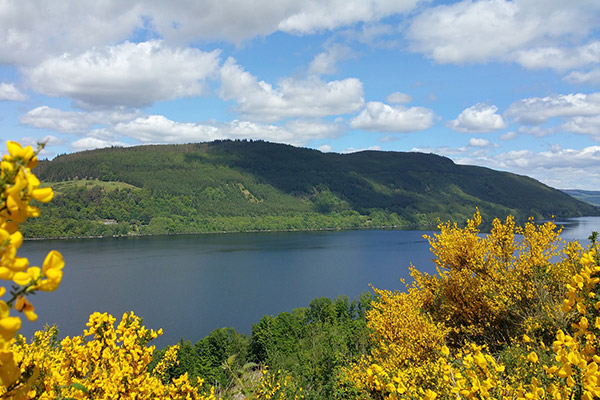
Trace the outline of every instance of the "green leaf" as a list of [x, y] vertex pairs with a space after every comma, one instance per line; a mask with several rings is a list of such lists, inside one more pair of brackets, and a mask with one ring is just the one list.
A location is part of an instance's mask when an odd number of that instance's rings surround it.
[[69, 385], [71, 387], [78, 390], [82, 391], [87, 394], [89, 394], [89, 392], [88, 390], [83, 384], [79, 383], [76, 382]]

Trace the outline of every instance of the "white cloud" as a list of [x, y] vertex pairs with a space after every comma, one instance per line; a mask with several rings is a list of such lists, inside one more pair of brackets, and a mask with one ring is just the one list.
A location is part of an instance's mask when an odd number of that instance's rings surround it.
[[447, 125], [454, 130], [466, 133], [480, 133], [489, 132], [505, 128], [507, 126], [502, 117], [496, 113], [498, 110], [496, 106], [479, 103], [462, 111], [459, 115], [456, 120], [449, 121]]
[[514, 139], [519, 135], [517, 133], [513, 131], [509, 131], [499, 136], [500, 140], [506, 141]]
[[327, 1], [317, 0], [310, 0], [297, 3], [302, 5], [301, 9], [286, 18], [279, 23], [278, 28], [285, 32], [300, 34], [313, 33], [318, 31], [327, 29], [331, 30], [339, 27], [353, 24], [359, 22], [374, 21], [393, 14], [408, 12], [415, 8], [420, 0], [398, 0], [394, 1], [382, 0], [367, 1], [361, 0], [331, 0]]
[[600, 142], [600, 115], [596, 115], [594, 116], [577, 116], [572, 118], [568, 121], [560, 126], [561, 128], [567, 131], [579, 134], [590, 135], [596, 142]]
[[27, 96], [16, 88], [14, 84], [10, 83], [6, 83], [2, 82], [4, 83], [0, 83], [0, 101], [6, 100], [7, 101], [17, 101], [21, 102], [27, 100]]
[[253, 122], [236, 120], [226, 123], [183, 123], [170, 120], [161, 115], [151, 115], [144, 117], [140, 117], [130, 121], [117, 124], [113, 129], [114, 133], [145, 143], [179, 143], [209, 141], [220, 139], [259, 139], [296, 145], [306, 145], [310, 140], [335, 137], [340, 133], [341, 129], [340, 125], [335, 123], [331, 124], [317, 121], [291, 121], [282, 126], [268, 124], [258, 124]]
[[204, 80], [217, 71], [219, 57], [219, 50], [208, 53], [192, 48], [183, 49], [166, 47], [159, 41], [151, 41], [134, 44], [130, 42], [87, 51], [80, 55], [65, 54], [60, 57], [49, 59], [35, 67], [24, 71], [31, 86], [38, 92], [51, 96], [60, 96], [74, 99], [80, 107], [116, 107], [120, 106], [135, 107], [152, 104], [153, 102], [200, 95], [205, 91]]
[[422, 107], [415, 107], [407, 108], [403, 106], [392, 106], [379, 102], [369, 102], [364, 110], [356, 117], [351, 122], [350, 126], [354, 129], [362, 129], [370, 131], [385, 132], [411, 132], [422, 131], [427, 129], [434, 125], [434, 114], [432, 110]]
[[320, 146], [316, 149], [322, 152], [332, 152], [333, 150], [332, 146], [328, 145], [324, 145]]
[[284, 126], [286, 130], [292, 133], [297, 143], [305, 144], [310, 140], [328, 138], [334, 138], [340, 136], [343, 132], [343, 125], [337, 121], [333, 123], [324, 123], [318, 120], [301, 120], [294, 120], [287, 122]]
[[3, 2], [0, 11], [0, 64], [21, 64], [32, 65], [50, 56], [58, 55], [70, 51], [78, 52], [93, 46], [116, 42], [125, 38], [135, 29], [142, 26], [142, 10], [141, 3], [117, 1], [69, 0], [54, 2], [49, 6], [44, 0], [23, 0], [16, 2]]
[[189, 41], [195, 39], [218, 39], [238, 43], [257, 36], [266, 36], [278, 30], [298, 35], [314, 33], [318, 31], [331, 30], [361, 22], [372, 22], [394, 14], [410, 12], [421, 0], [398, 0], [394, 1], [384, 0], [310, 0], [304, 1], [290, 0], [207, 0], [200, 2], [192, 2], [184, 0], [174, 0], [167, 2], [160, 0], [142, 2], [144, 15], [151, 17], [153, 27], [168, 41]]
[[519, 133], [525, 134], [537, 137], [539, 138], [551, 135], [557, 133], [557, 127], [529, 126], [521, 126], [517, 129]]
[[456, 161], [457, 163], [482, 165], [496, 169], [506, 170], [519, 174], [530, 176], [552, 187], [563, 189], [574, 188], [593, 190], [600, 188], [600, 146], [589, 146], [580, 150], [574, 149], [563, 149], [555, 146], [547, 151], [539, 152], [528, 150], [511, 151], [491, 156], [479, 158], [472, 158], [466, 157]]
[[107, 140], [91, 137], [86, 137], [75, 141], [71, 143], [71, 148], [77, 151], [89, 150], [114, 146], [121, 147], [129, 146], [127, 144], [119, 141], [115, 141]]
[[19, 123], [42, 129], [52, 130], [56, 132], [65, 133], [81, 134], [90, 131], [94, 125], [111, 125], [120, 122], [130, 120], [139, 115], [135, 113], [109, 112], [88, 112], [66, 111], [46, 106], [41, 106], [29, 111], [19, 119]]
[[582, 46], [571, 48], [561, 47], [541, 47], [524, 50], [517, 52], [516, 57], [517, 62], [526, 68], [531, 69], [553, 68], [559, 70], [565, 70], [582, 67], [588, 65], [600, 62], [600, 41], [594, 41]]
[[423, 148], [415, 148], [411, 150], [439, 154], [449, 157], [457, 164], [482, 166], [498, 170], [502, 170], [534, 178], [552, 187], [561, 189], [574, 188], [596, 190], [600, 189], [600, 146], [589, 146], [580, 150], [574, 149], [563, 149], [559, 146], [553, 146], [546, 151], [537, 152], [530, 150], [516, 150], [492, 154], [487, 150], [477, 148], [474, 152], [472, 147], [453, 148], [447, 147]]
[[[490, 60], [519, 61], [526, 67], [535, 68], [547, 67], [560, 68], [568, 64], [577, 65], [588, 63], [597, 57], [596, 44], [592, 43], [571, 51], [577, 56], [569, 61], [566, 56], [570, 52], [561, 48], [564, 43], [572, 44], [585, 39], [590, 32], [598, 25], [597, 16], [600, 6], [598, 2], [579, 2], [566, 7], [563, 1], [547, 1], [542, 4], [532, 0], [483, 0], [477, 1], [465, 0], [460, 2], [447, 5], [442, 5], [426, 10], [414, 19], [408, 31], [408, 36], [412, 41], [412, 50], [424, 53], [439, 63], [451, 63], [486, 62]], [[560, 53], [558, 59], [549, 58], [552, 52]]]
[[409, 103], [412, 101], [412, 97], [408, 94], [399, 92], [394, 92], [386, 97], [386, 101], [389, 103], [400, 104], [404, 104]]
[[488, 147], [491, 145], [490, 144], [489, 140], [484, 139], [480, 138], [471, 138], [469, 141], [469, 146], [476, 147]]
[[600, 68], [595, 68], [587, 72], [575, 71], [568, 74], [565, 78], [566, 81], [572, 84], [588, 84], [595, 85], [600, 83]]
[[592, 116], [600, 114], [600, 93], [582, 94], [584, 93], [575, 93], [577, 94], [558, 95], [554, 95], [541, 98], [538, 97], [528, 98], [515, 102], [507, 109], [504, 115], [513, 119], [517, 122], [527, 124], [538, 125], [547, 122], [550, 118], [559, 117]]
[[309, 74], [313, 75], [334, 74], [337, 70], [337, 63], [355, 56], [349, 47], [337, 44], [330, 47], [327, 51], [320, 53], [314, 58], [309, 67]]
[[235, 100], [238, 104], [237, 110], [243, 114], [255, 119], [267, 121], [276, 121], [286, 118], [301, 117], [306, 118], [345, 114], [356, 111], [361, 108], [364, 102], [362, 84], [358, 79], [352, 78], [327, 82], [314, 78], [306, 80], [286, 79], [280, 81], [277, 88], [263, 81], [258, 81], [256, 77], [245, 71], [230, 57], [221, 68], [221, 83], [220, 96], [225, 100]]
[[180, 45], [201, 40], [223, 40], [237, 43], [259, 36], [266, 36], [278, 30], [296, 34], [305, 34], [328, 29], [334, 29], [362, 22], [374, 22], [391, 15], [409, 12], [417, 6], [420, 0], [371, 0], [311, 0], [307, 1], [289, 0], [208, 0], [201, 1], [173, 0], [167, 2], [160, 0], [134, 0], [130, 1], [112, 0], [62, 0], [49, 6], [44, 0], [22, 0], [15, 2], [3, 2], [0, 13], [0, 64], [23, 64], [32, 65], [48, 57], [58, 56], [66, 52], [78, 53], [92, 47], [118, 43], [137, 34], [151, 38], [160, 37], [169, 43]]
[[448, 157], [468, 153], [472, 150], [467, 147], [463, 147], [457, 148], [446, 146], [432, 147], [428, 147], [424, 146], [422, 147], [414, 147], [409, 151], [416, 152], [427, 153], [431, 153], [440, 155]]
[[55, 145], [61, 145], [65, 143], [64, 138], [59, 138], [53, 135], [47, 135], [41, 138], [25, 137], [20, 139], [19, 142], [22, 146], [32, 146], [34, 149], [37, 148], [38, 144], [41, 143], [45, 144], [45, 147], [40, 153], [41, 156], [46, 156], [53, 153], [47, 151], [47, 147]]
[[350, 147], [343, 150], [340, 153], [344, 154], [353, 153], [364, 151], [377, 151], [381, 150], [381, 147], [379, 146], [369, 146], [371, 147], [362, 148], [358, 148]]

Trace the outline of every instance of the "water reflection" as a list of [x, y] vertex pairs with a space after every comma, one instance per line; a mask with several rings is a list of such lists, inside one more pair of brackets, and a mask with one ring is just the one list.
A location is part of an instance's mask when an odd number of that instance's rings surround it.
[[589, 244], [589, 237], [593, 231], [600, 232], [600, 217], [581, 217], [556, 221], [555, 222], [558, 226], [562, 226], [563, 230], [561, 234], [561, 237], [566, 240], [577, 240], [584, 244]]

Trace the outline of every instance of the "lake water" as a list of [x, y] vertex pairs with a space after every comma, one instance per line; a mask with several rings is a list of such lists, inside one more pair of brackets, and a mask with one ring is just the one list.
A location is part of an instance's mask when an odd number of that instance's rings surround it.
[[[165, 334], [154, 342], [158, 347], [174, 343], [182, 337], [196, 342], [215, 328], [230, 326], [241, 332], [250, 334], [252, 325], [264, 315], [273, 315], [299, 307], [306, 307], [312, 299], [323, 296], [330, 297], [345, 295], [352, 299], [370, 289], [369, 284], [382, 289], [403, 289], [400, 279], [409, 277], [408, 268], [411, 263], [422, 271], [434, 272], [428, 243], [423, 237], [424, 231], [384, 231], [364, 231], [214, 234], [207, 235], [43, 241], [29, 241], [24, 243], [18, 255], [28, 257], [33, 265], [40, 265], [48, 250], [55, 249], [62, 253], [66, 262], [63, 280], [59, 289], [52, 293], [38, 293], [31, 299], [40, 318], [35, 322], [24, 321], [21, 333], [28, 337], [45, 324], [58, 324], [61, 336], [82, 334], [89, 315], [94, 311], [109, 312], [119, 320], [123, 312], [132, 310], [143, 318], [146, 326], [154, 329], [163, 328]], [[600, 218], [584, 218], [565, 222], [564, 238], [585, 240], [592, 230], [600, 231]]]

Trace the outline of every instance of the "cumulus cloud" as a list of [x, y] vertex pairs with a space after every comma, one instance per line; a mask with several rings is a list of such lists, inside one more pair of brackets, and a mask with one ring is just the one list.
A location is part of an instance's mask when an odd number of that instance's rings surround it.
[[534, 125], [539, 125], [547, 122], [550, 118], [559, 117], [592, 116], [600, 114], [600, 93], [582, 94], [584, 93], [575, 93], [577, 94], [558, 95], [554, 95], [541, 98], [537, 97], [528, 98], [520, 100], [511, 104], [504, 114], [507, 117], [511, 118], [520, 123]]
[[448, 122], [448, 126], [454, 130], [466, 133], [479, 133], [490, 132], [505, 128], [507, 125], [501, 116], [495, 112], [499, 111], [496, 106], [479, 103], [462, 111], [456, 119]]
[[329, 30], [359, 22], [365, 22], [377, 20], [389, 15], [408, 12], [414, 9], [420, 0], [398, 0], [394, 1], [378, 0], [373, 1], [355, 0], [330, 0], [326, 1], [314, 0], [310, 0], [297, 3], [302, 5], [301, 9], [281, 21], [277, 27], [284, 32], [300, 34], [312, 33], [329, 28]]
[[116, 43], [140, 33], [149, 37], [159, 37], [172, 44], [182, 44], [200, 40], [222, 40], [237, 43], [259, 36], [266, 36], [278, 30], [296, 34], [305, 34], [328, 29], [333, 29], [361, 22], [373, 22], [394, 14], [409, 12], [417, 6], [420, 0], [401, 0], [397, 1], [381, 0], [312, 0], [308, 1], [288, 0], [207, 0], [200, 2], [181, 0], [164, 1], [160, 0], [107, 1], [85, 0], [65, 0], [54, 3], [50, 7], [42, 0], [22, 0], [17, 2], [5, 2], [0, 9], [0, 64], [34, 64], [48, 57], [57, 56], [67, 52], [80, 52], [91, 47]]
[[107, 140], [93, 137], [86, 137], [77, 140], [71, 143], [71, 147], [73, 150], [80, 151], [116, 146], [117, 147], [124, 147], [128, 146], [128, 144], [118, 141]]
[[519, 133], [525, 134], [537, 137], [539, 138], [551, 135], [557, 133], [557, 127], [552, 127], [532, 126], [521, 126], [517, 129]]
[[473, 149], [472, 147], [455, 148], [447, 147], [425, 148], [415, 148], [411, 151], [429, 152], [449, 157], [458, 164], [483, 166], [497, 170], [502, 170], [534, 178], [552, 187], [562, 189], [570, 189], [575, 188], [591, 190], [597, 190], [600, 186], [600, 146], [591, 146], [580, 149], [563, 149], [559, 146], [553, 146], [546, 151], [537, 152], [530, 150], [514, 150], [492, 154], [490, 150]]
[[3, 2], [0, 12], [0, 35], [3, 39], [0, 43], [0, 64], [19, 64], [32, 65], [50, 56], [59, 55], [69, 51], [81, 51], [90, 47], [115, 42], [127, 37], [133, 30], [142, 26], [140, 3], [115, 1], [71, 0], [55, 2], [50, 6], [42, 0], [25, 0], [16, 2]]
[[516, 167], [520, 169], [522, 168], [545, 169], [568, 168], [600, 168], [600, 146], [589, 146], [581, 150], [569, 149], [560, 149], [554, 148], [548, 151], [541, 152], [537, 153], [530, 150], [519, 150], [502, 153], [492, 158], [492, 160], [497, 167], [503, 169]]
[[600, 41], [594, 41], [585, 45], [572, 48], [562, 47], [539, 47], [517, 52], [516, 57], [517, 62], [526, 68], [531, 69], [553, 68], [559, 70], [566, 70], [580, 67], [600, 62]]
[[337, 63], [355, 56], [349, 47], [336, 44], [332, 46], [327, 51], [320, 53], [314, 58], [309, 67], [309, 74], [313, 75], [334, 74], [337, 70]]
[[392, 106], [379, 102], [369, 102], [364, 110], [356, 117], [351, 122], [350, 126], [354, 129], [362, 129], [370, 131], [385, 132], [411, 132], [422, 131], [427, 129], [434, 125], [434, 114], [432, 110], [422, 107], [415, 107], [407, 108], [403, 106]]
[[42, 106], [31, 110], [19, 118], [21, 124], [62, 133], [82, 134], [90, 131], [94, 125], [110, 125], [135, 118], [139, 114], [135, 113], [109, 112], [90, 112], [66, 111], [46, 106]]
[[467, 147], [462, 147], [458, 148], [446, 146], [430, 147], [423, 146], [421, 147], [414, 147], [410, 150], [413, 152], [432, 153], [448, 157], [460, 155], [467, 153], [472, 150]]
[[83, 108], [103, 107], [137, 107], [151, 104], [157, 101], [200, 95], [205, 91], [204, 80], [217, 71], [219, 60], [219, 51], [205, 52], [190, 48], [183, 49], [166, 47], [159, 40], [139, 43], [126, 42], [119, 45], [90, 50], [79, 55], [65, 54], [60, 57], [48, 59], [35, 67], [26, 70], [25, 74], [32, 88], [45, 95], [73, 98]]
[[587, 72], [578, 71], [574, 71], [568, 74], [565, 78], [566, 81], [572, 84], [587, 84], [596, 85], [600, 83], [600, 68], [595, 68]]
[[493, 156], [483, 160], [474, 161], [496, 169], [508, 170], [513, 172], [530, 176], [556, 188], [584, 188], [597, 190], [600, 185], [600, 146], [589, 146], [580, 150], [555, 148], [542, 152], [536, 152], [529, 150], [510, 151]]
[[560, 126], [564, 130], [575, 133], [580, 134], [588, 135], [597, 142], [600, 142], [600, 115], [595, 115], [593, 116], [577, 116], [572, 118], [568, 121]]
[[379, 146], [372, 146], [363, 148], [358, 148], [350, 147], [345, 149], [340, 152], [340, 153], [345, 154], [358, 152], [365, 151], [377, 151], [381, 150], [381, 147]]
[[490, 144], [489, 140], [484, 139], [480, 138], [471, 138], [469, 141], [469, 146], [476, 147], [486, 147], [490, 146]]
[[399, 92], [394, 92], [386, 97], [386, 101], [389, 103], [400, 104], [404, 104], [409, 103], [412, 101], [412, 97], [408, 94]]
[[519, 135], [514, 131], [509, 131], [499, 136], [500, 139], [504, 141], [515, 139]]
[[237, 110], [241, 113], [255, 119], [267, 121], [275, 121], [287, 118], [302, 117], [306, 118], [345, 114], [357, 111], [364, 104], [362, 83], [357, 79], [351, 78], [326, 82], [316, 78], [305, 80], [287, 79], [281, 80], [276, 88], [264, 81], [260, 81], [237, 64], [234, 59], [229, 58], [221, 69], [221, 87], [219, 93], [224, 100], [235, 100], [238, 104]]
[[200, 2], [192, 2], [184, 0], [174, 0], [167, 2], [160, 0], [144, 1], [144, 15], [151, 19], [153, 28], [165, 39], [171, 41], [186, 41], [198, 39], [218, 39], [238, 43], [257, 36], [266, 36], [278, 30], [298, 35], [314, 33], [318, 31], [331, 30], [356, 23], [376, 21], [394, 14], [410, 12], [421, 0], [400, 0], [396, 1], [382, 0], [365, 1], [361, 0], [310, 0], [306, 1], [290, 0], [280, 0], [275, 2], [268, 0], [207, 0]]
[[[475, 1], [466, 0], [448, 5], [442, 5], [426, 10], [415, 18], [408, 30], [408, 36], [412, 41], [412, 49], [425, 54], [440, 63], [486, 62], [490, 60], [517, 61], [530, 68], [539, 68], [543, 67], [562, 68], [585, 64], [597, 59], [597, 43], [594, 42], [571, 51], [562, 48], [562, 42], [585, 39], [597, 23], [596, 17], [599, 10], [599, 4], [592, 2], [581, 2], [572, 7], [565, 7], [563, 2], [557, 1], [545, 2], [542, 8], [536, 1], [522, 0], [485, 0]], [[568, 60], [570, 52], [576, 56]], [[552, 58], [553, 54], [559, 57]]]
[[4, 83], [0, 83], [0, 101], [17, 101], [21, 102], [27, 100], [27, 96], [16, 88], [14, 84], [8, 83], [2, 82]]
[[149, 115], [151, 116], [140, 117], [130, 121], [117, 124], [113, 129], [115, 133], [145, 143], [178, 143], [208, 141], [220, 139], [259, 139], [296, 145], [306, 145], [310, 140], [335, 137], [341, 132], [341, 126], [336, 123], [328, 123], [317, 121], [291, 121], [282, 126], [267, 124], [258, 124], [253, 122], [236, 120], [225, 123], [185, 123], [173, 121], [161, 115]]

